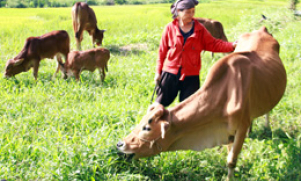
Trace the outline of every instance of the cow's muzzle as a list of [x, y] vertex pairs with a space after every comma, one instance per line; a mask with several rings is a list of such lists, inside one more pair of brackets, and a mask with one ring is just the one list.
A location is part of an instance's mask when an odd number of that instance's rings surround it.
[[135, 155], [135, 153], [127, 153], [123, 152], [125, 144], [123, 141], [119, 141], [117, 144], [118, 153], [117, 153], [120, 158], [125, 159], [128, 161], [132, 160], [132, 159]]
[[10, 76], [5, 73], [3, 74], [3, 78], [8, 79], [12, 77], [13, 76]]

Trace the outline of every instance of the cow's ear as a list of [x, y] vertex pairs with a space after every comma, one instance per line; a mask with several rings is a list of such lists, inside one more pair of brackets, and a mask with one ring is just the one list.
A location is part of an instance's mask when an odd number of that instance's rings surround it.
[[7, 65], [6, 70], [7, 70], [13, 67], [14, 65], [10, 63], [10, 64]]
[[268, 31], [266, 27], [264, 26], [263, 25], [260, 29], [260, 30], [268, 33]]
[[161, 136], [163, 140], [165, 137], [166, 132], [169, 128], [170, 125], [169, 122], [164, 121], [164, 122], [161, 123]]
[[159, 105], [159, 103], [155, 102], [149, 106], [147, 110], [147, 112], [149, 112], [155, 109], [155, 107]]
[[18, 59], [14, 61], [14, 66], [17, 66], [21, 64], [24, 60], [24, 58], [20, 58], [22, 59]]

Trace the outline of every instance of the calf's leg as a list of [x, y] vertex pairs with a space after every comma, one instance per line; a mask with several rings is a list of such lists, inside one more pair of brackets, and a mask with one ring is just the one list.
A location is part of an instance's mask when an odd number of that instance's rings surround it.
[[80, 71], [78, 70], [73, 70], [73, 74], [74, 74], [76, 80], [79, 81], [80, 79]]
[[38, 72], [38, 71], [40, 60], [36, 60], [35, 62], [34, 60], [33, 67], [33, 74], [35, 78], [35, 80], [37, 80]]
[[57, 54], [56, 56], [57, 62], [58, 63], [57, 68], [53, 76], [53, 78], [55, 78], [60, 69], [60, 63], [59, 62], [63, 63], [62, 62], [62, 58], [61, 55]]
[[104, 68], [99, 68], [100, 78], [103, 83], [105, 78], [106, 74], [105, 76], [105, 72]]

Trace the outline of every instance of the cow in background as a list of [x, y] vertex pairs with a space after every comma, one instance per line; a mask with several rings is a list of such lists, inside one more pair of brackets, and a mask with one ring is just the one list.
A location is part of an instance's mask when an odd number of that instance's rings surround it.
[[211, 68], [202, 87], [195, 93], [182, 102], [172, 108], [166, 109], [160, 104], [156, 106], [145, 115], [138, 126], [127, 136], [121, 141], [117, 143], [117, 147], [121, 153], [135, 158], [146, 157], [169, 151], [184, 150], [194, 150], [199, 151], [221, 145], [228, 145], [228, 155], [227, 159], [228, 171], [228, 180], [233, 179], [238, 156], [242, 148], [247, 133], [253, 119], [263, 115], [275, 107], [282, 97], [285, 91], [287, 80], [286, 72], [282, 62], [279, 56], [280, 45], [267, 30], [264, 26], [258, 30], [251, 33], [246, 33], [239, 37], [237, 46], [234, 52], [218, 60]]
[[[67, 62], [67, 57], [70, 50], [69, 45], [70, 47], [70, 41], [69, 36], [67, 32], [63, 30], [58, 30], [50, 32], [38, 37], [30, 37], [26, 39], [24, 46], [20, 53], [15, 57], [7, 61], [4, 76], [7, 77], [15, 76], [17, 74], [28, 71], [33, 66], [33, 74], [36, 80], [37, 80], [39, 64], [42, 59], [47, 58], [53, 59], [56, 55], [58, 62], [62, 62], [61, 56], [63, 56]], [[59, 63], [55, 74], [59, 71]]]
[[214, 38], [220, 39], [224, 41], [228, 42], [228, 40], [224, 32], [223, 26], [219, 21], [210, 19], [202, 18], [196, 18], [198, 22], [199, 22], [204, 25], [204, 26], [211, 34]]
[[[211, 34], [214, 38], [220, 39], [224, 41], [228, 42], [228, 40], [224, 32], [224, 30], [223, 26], [219, 21], [210, 19], [202, 18], [196, 18], [196, 20], [202, 24], [203, 24], [203, 25]], [[214, 54], [215, 53], [212, 53], [212, 58]]]
[[107, 68], [108, 61], [110, 58], [110, 51], [104, 48], [96, 48], [91, 50], [83, 51], [73, 51], [68, 54], [68, 58], [65, 64], [61, 62], [60, 63], [60, 70], [62, 71], [66, 78], [74, 75], [77, 81], [78, 80], [79, 80], [81, 72], [84, 70], [88, 70], [88, 71], [92, 72], [96, 69], [99, 69], [100, 75], [101, 80], [104, 81], [105, 77], [105, 70], [108, 71], [108, 66]]
[[83, 31], [86, 30], [92, 38], [92, 43], [94, 48], [96, 43], [98, 47], [102, 44], [103, 36], [105, 30], [102, 30], [98, 29], [97, 24], [97, 20], [94, 11], [89, 7], [87, 3], [81, 2], [77, 2], [72, 8], [72, 15], [73, 27], [75, 35], [77, 46], [77, 50], [81, 50], [81, 42], [83, 38]]

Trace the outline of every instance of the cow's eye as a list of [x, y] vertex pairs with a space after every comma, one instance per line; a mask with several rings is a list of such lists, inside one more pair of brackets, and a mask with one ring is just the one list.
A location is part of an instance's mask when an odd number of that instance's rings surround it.
[[148, 120], [148, 124], [151, 124], [152, 123], [152, 119], [151, 118]]

